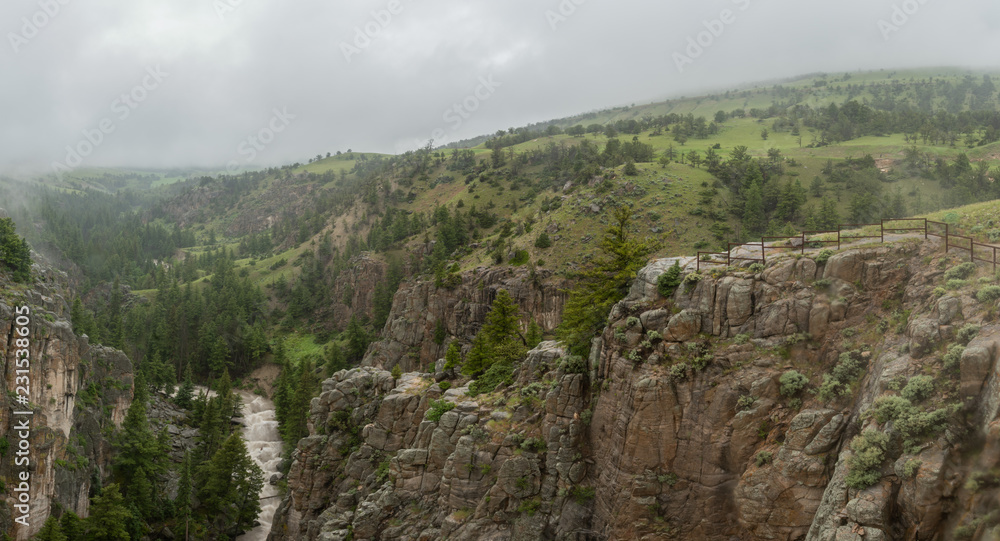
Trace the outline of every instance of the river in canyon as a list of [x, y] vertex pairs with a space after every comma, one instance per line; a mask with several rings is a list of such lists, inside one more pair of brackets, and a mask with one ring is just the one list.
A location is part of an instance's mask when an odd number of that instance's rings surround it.
[[260, 494], [261, 513], [258, 518], [259, 525], [238, 538], [237, 541], [265, 541], [270, 531], [273, 516], [280, 502], [279, 486], [270, 484], [271, 477], [277, 473], [281, 462], [282, 444], [275, 415], [275, 409], [272, 401], [248, 392], [238, 391], [243, 401], [242, 413], [243, 435], [250, 455], [264, 473], [264, 484]]

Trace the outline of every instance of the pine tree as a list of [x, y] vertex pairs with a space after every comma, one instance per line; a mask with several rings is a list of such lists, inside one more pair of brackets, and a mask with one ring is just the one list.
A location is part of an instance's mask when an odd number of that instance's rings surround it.
[[803, 229], [807, 231], [815, 231], [820, 227], [818, 224], [816, 214], [813, 205], [809, 204], [804, 207], [802, 212], [803, 218]]
[[208, 398], [204, 392], [198, 390], [198, 393], [192, 401], [192, 412], [191, 417], [192, 421], [195, 426], [201, 426], [205, 411], [207, 407]]
[[356, 316], [352, 315], [346, 331], [348, 340], [347, 357], [349, 363], [356, 363], [361, 361], [370, 343], [370, 339], [365, 330]]
[[823, 198], [820, 211], [817, 220], [819, 226], [825, 229], [836, 229], [840, 224], [840, 217], [833, 200], [829, 198]]
[[750, 159], [745, 171], [740, 191], [745, 200], [747, 198], [747, 194], [751, 187], [755, 185], [760, 189], [762, 189], [764, 182], [763, 174], [756, 160], [751, 160]]
[[490, 357], [489, 345], [485, 336], [480, 333], [473, 340], [472, 344], [462, 368], [462, 372], [469, 375], [475, 375], [480, 373], [487, 369], [494, 361]]
[[[386, 274], [385, 280], [379, 283], [376, 287], [373, 300], [374, 308], [373, 317], [375, 329], [381, 329], [387, 320], [392, 306], [393, 297], [398, 289], [403, 277], [402, 263], [396, 258], [390, 258]], [[406, 215], [402, 214], [402, 219], [397, 219], [397, 224], [402, 222], [406, 219]]]
[[153, 352], [143, 364], [142, 369], [146, 375], [146, 379], [154, 391], [165, 390], [172, 393], [175, 383], [174, 370], [172, 366], [162, 360], [162, 354], [157, 350]]
[[202, 503], [202, 508], [207, 516], [220, 516], [225, 518], [230, 533], [237, 533], [250, 527], [260, 513], [259, 496], [260, 490], [263, 485], [263, 472], [252, 460], [240, 435], [232, 434], [206, 464], [199, 471], [199, 476], [205, 480], [199, 492], [199, 498]]
[[280, 368], [279, 373], [275, 381], [272, 399], [275, 405], [275, 415], [279, 428], [283, 427], [287, 424], [292, 400], [292, 382], [295, 373], [286, 359], [279, 364]]
[[97, 340], [96, 331], [92, 315], [83, 305], [79, 297], [76, 297], [71, 308], [71, 320], [74, 333], [81, 336], [86, 334], [93, 340]]
[[578, 276], [578, 283], [571, 291], [564, 310], [562, 323], [557, 330], [559, 336], [568, 346], [572, 354], [585, 356], [589, 354], [592, 339], [604, 325], [607, 315], [613, 304], [625, 296], [638, 271], [645, 263], [654, 248], [645, 242], [634, 239], [631, 232], [633, 211], [630, 207], [619, 207], [613, 210], [613, 220], [600, 243], [601, 254], [594, 258]]
[[520, 313], [517, 304], [506, 290], [499, 290], [482, 328], [476, 336], [464, 366], [463, 371], [468, 374], [475, 374], [490, 367], [493, 363], [510, 363], [520, 359], [526, 351], [524, 340], [521, 336], [519, 330]]
[[39, 532], [33, 537], [33, 541], [67, 541], [67, 537], [63, 533], [58, 520], [54, 515], [50, 515]]
[[762, 231], [765, 224], [765, 217], [762, 196], [760, 186], [752, 182], [746, 192], [746, 199], [743, 214], [743, 224], [746, 234], [750, 236], [758, 234]]
[[65, 511], [60, 518], [60, 527], [61, 531], [65, 536], [67, 541], [84, 541], [84, 522], [73, 511]]
[[[224, 369], [221, 376], [216, 381], [215, 386], [216, 396], [219, 401], [219, 411], [225, 425], [229, 427], [228, 419], [239, 414], [237, 407], [237, 396], [232, 391], [232, 384], [228, 369]], [[230, 430], [226, 430], [224, 435], [228, 436]]]
[[446, 352], [444, 369], [445, 371], [457, 368], [462, 364], [461, 352], [457, 340], [453, 340], [449, 345]]
[[152, 516], [154, 509], [154, 501], [157, 491], [156, 485], [158, 476], [165, 471], [165, 453], [150, 429], [146, 411], [148, 396], [144, 379], [140, 372], [135, 381], [136, 392], [122, 425], [121, 431], [117, 438], [118, 452], [115, 457], [113, 467], [118, 478], [123, 481], [124, 494], [144, 519]]
[[179, 518], [183, 520], [185, 524], [185, 539], [188, 538], [189, 523], [191, 516], [191, 496], [192, 492], [191, 471], [191, 459], [189, 453], [185, 452], [180, 469], [177, 495], [174, 501], [174, 505]]
[[123, 301], [120, 280], [116, 277], [113, 284], [105, 316], [105, 327], [107, 331], [101, 335], [106, 334], [106, 345], [120, 349], [124, 349], [124, 331], [122, 307]]
[[541, 329], [535, 320], [533, 318], [530, 322], [526, 338], [527, 348], [535, 348], [542, 340], [542, 333]]
[[286, 442], [293, 445], [300, 439], [308, 434], [307, 424], [311, 401], [319, 386], [319, 382], [314, 373], [311, 360], [307, 358], [301, 361], [296, 371], [296, 384], [292, 393], [289, 407], [286, 414], [286, 423], [278, 426]]
[[176, 405], [184, 409], [191, 409], [194, 391], [194, 387], [190, 364], [187, 364], [185, 370], [185, 375], [183, 383], [178, 390], [174, 399]]
[[92, 499], [90, 507], [90, 515], [85, 522], [88, 541], [130, 541], [130, 535], [126, 526], [133, 522], [133, 516], [126, 506], [117, 484], [112, 483], [104, 487], [100, 494]]
[[535, 247], [541, 249], [546, 249], [552, 246], [551, 240], [547, 232], [542, 231], [544, 232], [540, 233], [535, 242]]
[[197, 441], [198, 456], [203, 460], [209, 459], [217, 450], [223, 437], [223, 420], [220, 413], [218, 399], [213, 397], [207, 399], [202, 417], [198, 426], [199, 431]]
[[327, 347], [325, 371], [327, 377], [331, 377], [335, 373], [348, 367], [344, 357], [343, 349], [339, 345], [334, 343]]
[[434, 342], [439, 345], [442, 345], [447, 337], [447, 329], [442, 319], [438, 319], [435, 325], [434, 338]]
[[888, 212], [890, 218], [902, 218], [906, 216], [906, 206], [901, 191], [898, 187], [893, 196]]
[[26, 240], [16, 234], [16, 227], [11, 217], [0, 218], [0, 268], [6, 268], [10, 270], [15, 281], [26, 282], [30, 279], [31, 260], [30, 253], [30, 247]]
[[793, 185], [791, 182], [786, 182], [782, 188], [778, 197], [778, 203], [775, 212], [775, 219], [782, 221], [789, 221], [793, 220], [798, 212], [800, 207], [806, 200], [805, 192], [801, 187], [801, 185], [797, 179]]
[[814, 176], [814, 177], [810, 184], [810, 192], [812, 196], [817, 198], [822, 197], [824, 188], [822, 179], [818, 176]]

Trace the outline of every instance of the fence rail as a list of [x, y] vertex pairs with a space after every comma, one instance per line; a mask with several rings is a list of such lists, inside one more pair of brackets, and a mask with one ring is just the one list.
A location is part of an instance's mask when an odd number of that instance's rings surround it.
[[[953, 234], [949, 224], [920, 218], [905, 218], [901, 219], [883, 219], [880, 223], [868, 224], [841, 224], [836, 230], [816, 231], [804, 231], [797, 236], [762, 237], [761, 241], [742, 243], [729, 242], [727, 252], [697, 252], [696, 267], [700, 272], [702, 265], [720, 265], [731, 266], [734, 261], [750, 261], [766, 264], [768, 250], [798, 250], [804, 255], [807, 249], [818, 249], [828, 245], [836, 244], [838, 251], [844, 242], [865, 239], [877, 239], [884, 244], [886, 233], [916, 233], [923, 232], [925, 239], [935, 237], [944, 239], [946, 254], [952, 249], [968, 252], [972, 262], [980, 262], [992, 264], [995, 273], [997, 268], [999, 246], [977, 242], [973, 237]], [[879, 235], [850, 234], [844, 235], [845, 231], [864, 233], [863, 228], [878, 228]], [[836, 240], [823, 240], [812, 236], [837, 234]], [[747, 248], [749, 252], [733, 254], [733, 249]], [[760, 257], [743, 257], [754, 253], [759, 249]], [[916, 224], [911, 227], [898, 227], [901, 223]], [[781, 240], [790, 241], [785, 245], [774, 245]], [[724, 263], [721, 256], [725, 256]]]

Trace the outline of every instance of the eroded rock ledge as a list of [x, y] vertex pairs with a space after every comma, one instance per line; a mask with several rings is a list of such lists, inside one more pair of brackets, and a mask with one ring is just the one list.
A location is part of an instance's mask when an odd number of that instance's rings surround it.
[[[336, 374], [313, 403], [311, 435], [299, 443], [272, 539], [635, 539], [806, 540], [935, 539], [986, 533], [994, 524], [1000, 444], [1000, 348], [995, 301], [977, 301], [976, 290], [996, 281], [985, 268], [963, 283], [945, 282], [943, 271], [959, 263], [930, 243], [905, 242], [846, 250], [826, 257], [778, 257], [760, 272], [732, 268], [689, 278], [669, 299], [659, 296], [655, 281], [673, 260], [655, 261], [641, 271], [628, 297], [614, 308], [587, 361], [569, 360], [556, 342], [547, 342], [530, 352], [517, 370], [515, 386], [473, 399], [462, 388], [442, 389], [431, 373], [408, 373], [397, 381], [385, 370], [369, 366]], [[881, 418], [872, 411], [918, 376], [930, 376], [932, 392], [911, 404], [916, 412], [947, 411], [949, 415], [903, 438], [900, 417]], [[852, 443], [864, 430], [886, 435], [887, 444], [874, 468], [872, 486], [851, 488]], [[428, 289], [415, 299], [398, 293], [394, 312], [416, 314], [443, 301]], [[783, 394], [781, 375], [793, 370], [805, 376], [805, 390]], [[837, 388], [828, 383], [846, 364], [857, 367]], [[421, 329], [409, 347], [423, 347], [431, 338]]]

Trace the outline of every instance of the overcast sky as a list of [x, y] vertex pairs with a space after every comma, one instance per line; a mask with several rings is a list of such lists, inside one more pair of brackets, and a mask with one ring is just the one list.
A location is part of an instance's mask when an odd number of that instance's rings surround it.
[[[439, 144], [515, 126], [622, 104], [641, 103], [759, 80], [813, 72], [946, 65], [990, 67], [1000, 64], [1000, 6], [993, 0], [472, 0], [288, 0], [5, 0], [0, 11], [0, 171], [51, 170], [53, 163], [167, 167], [192, 165], [254, 167], [298, 161], [337, 150], [396, 152], [412, 149], [434, 136]], [[689, 45], [703, 30], [701, 51]], [[689, 57], [680, 70], [675, 53]]]

